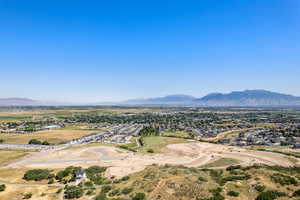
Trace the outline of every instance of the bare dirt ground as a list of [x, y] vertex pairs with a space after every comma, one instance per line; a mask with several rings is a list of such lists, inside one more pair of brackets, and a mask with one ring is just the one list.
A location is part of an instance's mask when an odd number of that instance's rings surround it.
[[120, 177], [142, 170], [148, 165], [154, 164], [171, 164], [178, 165], [180, 164], [191, 167], [198, 167], [209, 163], [221, 158], [231, 158], [239, 160], [242, 165], [250, 165], [255, 163], [259, 163], [271, 165], [291, 166], [294, 165], [286, 156], [275, 153], [247, 150], [242, 148], [206, 143], [196, 142], [198, 143], [192, 143], [172, 144], [163, 149], [161, 154], [146, 155], [130, 152], [109, 146], [95, 146], [77, 149], [46, 150], [27, 157], [17, 162], [12, 163], [5, 167], [10, 168], [63, 168], [72, 165], [86, 167], [94, 165], [106, 166], [109, 167], [105, 175]]

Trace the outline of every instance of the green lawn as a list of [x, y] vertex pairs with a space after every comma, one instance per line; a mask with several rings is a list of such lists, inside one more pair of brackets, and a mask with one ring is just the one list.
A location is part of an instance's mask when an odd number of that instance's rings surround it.
[[147, 151], [152, 150], [152, 153], [160, 153], [163, 148], [170, 144], [181, 143], [183, 143], [188, 142], [188, 141], [182, 138], [169, 137], [155, 136], [147, 136], [145, 137], [141, 137], [142, 143], [143, 141], [143, 146], [138, 147], [136, 143], [136, 138], [132, 138], [132, 140], [130, 144], [122, 145], [117, 146], [120, 147], [123, 149], [128, 149], [126, 150], [142, 153], [151, 153]]
[[144, 144], [144, 146], [138, 148], [138, 152], [147, 153], [148, 150], [151, 149], [155, 152], [153, 153], [159, 153], [161, 150], [163, 148], [170, 144], [181, 143], [188, 142], [184, 139], [180, 138], [167, 137], [155, 136], [151, 136], [147, 137], [142, 137], [142, 140]]

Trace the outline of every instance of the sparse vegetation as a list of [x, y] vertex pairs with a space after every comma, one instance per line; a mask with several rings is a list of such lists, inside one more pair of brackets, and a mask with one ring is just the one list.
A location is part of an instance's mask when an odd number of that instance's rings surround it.
[[121, 192], [123, 192], [121, 193], [125, 195], [130, 194], [133, 190], [133, 188], [128, 187], [124, 187], [126, 188], [123, 188]]
[[285, 185], [292, 185], [290, 184], [296, 185], [298, 183], [296, 179], [293, 177], [287, 175], [279, 174], [281, 173], [276, 173], [272, 175], [271, 174], [271, 179], [276, 183], [278, 183], [284, 186]]
[[230, 158], [221, 158], [217, 160], [208, 164], [202, 166], [200, 167], [204, 168], [219, 167], [231, 165], [238, 164], [239, 162], [238, 160]]

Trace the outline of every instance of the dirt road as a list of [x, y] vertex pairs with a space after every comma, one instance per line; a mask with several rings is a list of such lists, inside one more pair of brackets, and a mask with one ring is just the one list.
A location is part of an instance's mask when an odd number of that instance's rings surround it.
[[207, 164], [221, 158], [233, 158], [239, 160], [242, 165], [251, 165], [255, 163], [259, 163], [273, 165], [292, 166], [293, 164], [286, 156], [275, 153], [248, 150], [241, 148], [208, 143], [203, 143], [198, 142], [194, 143], [186, 143], [169, 145], [159, 154], [144, 155], [130, 152], [113, 147], [107, 146], [84, 147], [79, 149], [70, 149], [50, 150], [37, 153], [22, 160], [11, 164], [4, 168], [63, 168], [72, 165], [86, 167], [94, 165], [107, 166], [108, 168], [106, 175], [119, 177], [142, 170], [148, 165], [154, 164], [172, 164], [177, 165], [181, 164], [186, 166], [195, 167]]

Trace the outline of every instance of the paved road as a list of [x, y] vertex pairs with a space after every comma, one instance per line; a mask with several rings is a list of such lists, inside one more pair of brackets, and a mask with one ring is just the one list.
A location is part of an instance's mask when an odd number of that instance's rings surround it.
[[0, 144], [0, 149], [22, 149], [39, 150], [45, 150], [54, 149], [58, 147], [59, 146], [45, 145], [38, 145], [22, 144]]

